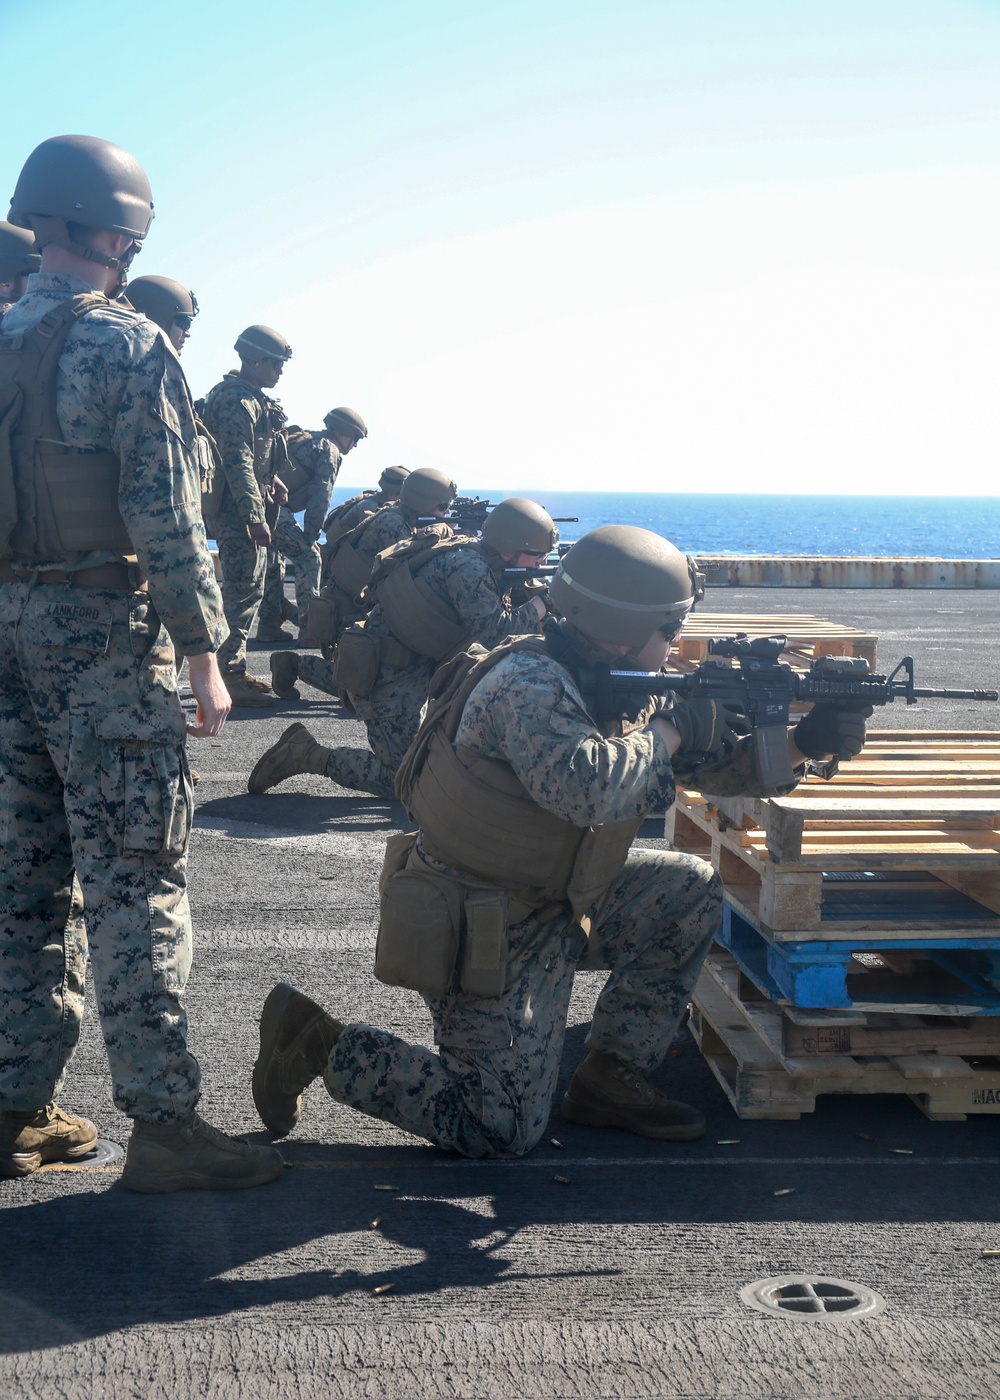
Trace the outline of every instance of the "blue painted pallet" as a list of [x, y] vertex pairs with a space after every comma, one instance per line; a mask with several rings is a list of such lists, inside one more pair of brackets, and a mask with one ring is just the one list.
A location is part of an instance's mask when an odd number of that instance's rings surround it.
[[[726, 900], [719, 942], [731, 952], [749, 978], [769, 996], [805, 1008], [857, 1008], [907, 1010], [956, 1015], [1000, 1015], [1000, 935], [915, 938], [904, 933], [837, 941], [811, 939], [777, 941], [748, 920]], [[854, 957], [877, 954], [881, 950], [914, 952], [930, 964], [929, 973], [913, 981], [887, 971], [884, 975]], [[869, 965], [878, 959], [867, 957]]]

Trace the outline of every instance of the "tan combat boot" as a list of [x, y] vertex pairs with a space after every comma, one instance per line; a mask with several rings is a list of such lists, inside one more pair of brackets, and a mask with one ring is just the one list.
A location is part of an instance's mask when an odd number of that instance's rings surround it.
[[75, 1161], [94, 1151], [98, 1136], [96, 1126], [85, 1118], [64, 1112], [53, 1102], [39, 1109], [27, 1111], [8, 1110], [0, 1113], [0, 1177], [24, 1177], [34, 1172], [46, 1162]]
[[235, 705], [251, 707], [265, 707], [275, 703], [276, 697], [268, 682], [249, 673], [224, 673], [223, 680]]
[[260, 1051], [252, 1074], [252, 1095], [262, 1121], [275, 1135], [284, 1136], [294, 1128], [300, 1115], [302, 1094], [305, 1088], [325, 1071], [330, 1054], [344, 1029], [343, 1025], [325, 1012], [319, 1005], [288, 983], [275, 986], [265, 1001], [260, 1020]]
[[258, 794], [263, 793], [278, 783], [291, 776], [308, 773], [325, 776], [327, 763], [331, 750], [319, 744], [303, 724], [296, 722], [287, 728], [276, 743], [262, 755], [252, 771], [248, 781], [248, 792]]
[[704, 1116], [691, 1106], [667, 1098], [652, 1087], [642, 1074], [630, 1068], [614, 1054], [590, 1050], [575, 1072], [563, 1101], [561, 1115], [565, 1119], [590, 1126], [615, 1127], [646, 1137], [667, 1140], [694, 1140], [703, 1136], [707, 1126]]
[[298, 699], [301, 695], [295, 683], [298, 678], [298, 655], [293, 651], [272, 653], [270, 657], [271, 687], [278, 696], [285, 699]]
[[284, 1162], [277, 1150], [269, 1146], [254, 1146], [242, 1140], [230, 1137], [213, 1127], [192, 1109], [182, 1120], [165, 1123], [153, 1123], [136, 1119], [128, 1145], [121, 1183], [126, 1189], [149, 1194], [192, 1189], [234, 1189], [255, 1187], [274, 1180], [283, 1173]]

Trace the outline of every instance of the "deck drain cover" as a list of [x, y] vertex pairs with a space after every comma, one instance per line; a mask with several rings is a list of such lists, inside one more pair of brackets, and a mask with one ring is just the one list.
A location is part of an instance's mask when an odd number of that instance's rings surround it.
[[93, 1151], [85, 1156], [70, 1162], [57, 1162], [44, 1165], [41, 1171], [70, 1170], [82, 1170], [111, 1165], [121, 1161], [125, 1157], [124, 1149], [117, 1143], [99, 1137]]
[[885, 1300], [873, 1290], [859, 1284], [825, 1276], [799, 1274], [764, 1279], [748, 1285], [741, 1290], [740, 1298], [749, 1306], [772, 1316], [777, 1315], [809, 1321], [828, 1321], [840, 1318], [853, 1320], [873, 1316], [885, 1310]]

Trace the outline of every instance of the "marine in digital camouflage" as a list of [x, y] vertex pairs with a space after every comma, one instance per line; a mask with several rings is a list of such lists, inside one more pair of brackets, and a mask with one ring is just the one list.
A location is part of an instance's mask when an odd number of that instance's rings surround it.
[[[710, 865], [694, 856], [634, 849], [597, 906], [588, 945], [579, 963], [571, 961], [564, 946], [566, 916], [544, 922], [544, 910], [512, 924], [506, 986], [502, 996], [426, 998], [434, 1023], [437, 1054], [365, 1023], [348, 1026], [332, 1051], [324, 1078], [332, 1097], [448, 1149], [473, 1157], [519, 1156], [538, 1143], [551, 1113], [575, 968], [611, 971], [597, 1002], [588, 1039], [588, 1049], [607, 1052], [643, 1074], [662, 1063], [720, 920], [721, 886]], [[664, 810], [674, 799], [673, 767], [665, 742], [651, 729], [638, 729], [621, 738], [603, 738], [569, 672], [553, 659], [530, 651], [509, 655], [482, 679], [466, 704], [455, 742], [483, 757], [507, 762], [535, 802], [580, 827], [629, 819]], [[715, 764], [710, 787], [759, 791], [749, 742], [743, 742], [728, 763]]]
[[225, 471], [226, 485], [216, 518], [210, 522], [218, 547], [223, 577], [223, 597], [229, 636], [217, 653], [222, 674], [239, 675], [246, 672], [246, 646], [264, 596], [267, 550], [250, 539], [246, 526], [266, 522], [268, 492], [282, 455], [280, 436], [285, 416], [278, 402], [236, 372], [230, 372], [206, 397], [203, 414], [206, 427], [216, 440]]
[[[437, 663], [429, 657], [418, 657], [409, 665], [401, 669], [383, 664], [375, 688], [368, 698], [351, 696], [358, 717], [366, 723], [371, 750], [340, 748], [332, 750], [326, 775], [342, 786], [392, 797], [395, 773], [419, 726], [429, 682]], [[531, 603], [512, 610], [480, 548], [474, 546], [453, 548], [430, 559], [416, 570], [415, 576], [453, 609], [473, 640], [490, 649], [508, 636], [536, 632], [540, 625], [537, 611]], [[376, 635], [390, 638], [394, 635], [384, 619], [382, 607], [375, 604], [365, 626]], [[308, 683], [316, 669], [299, 660], [299, 677]], [[407, 646], [408, 638], [399, 638]]]
[[301, 623], [305, 618], [310, 600], [319, 595], [322, 561], [318, 543], [343, 458], [336, 445], [319, 431], [289, 443], [289, 455], [292, 461], [300, 464], [309, 477], [302, 526], [296, 521], [294, 512], [286, 506], [282, 507], [272, 534], [272, 545], [268, 555], [264, 595], [259, 614], [261, 621], [280, 626], [284, 593], [284, 558], [291, 559], [295, 566], [295, 598]]
[[[122, 462], [119, 504], [149, 589], [141, 592], [34, 581], [39, 568], [82, 569], [123, 560], [121, 555], [94, 552], [34, 563], [0, 586], [0, 963], [0, 1108], [32, 1110], [56, 1098], [79, 1035], [89, 947], [117, 1106], [132, 1117], [173, 1122], [199, 1100], [199, 1066], [186, 1047], [186, 1018], [182, 998], [191, 958], [191, 928], [186, 887], [186, 858], [192, 797], [172, 648], [164, 623], [190, 655], [216, 649], [227, 633], [202, 520], [192, 404], [179, 363], [154, 325], [111, 303], [86, 315], [71, 328], [59, 365], [56, 408], [65, 443], [82, 451], [112, 449]], [[76, 277], [34, 274], [26, 295], [5, 317], [4, 333], [27, 330], [58, 302], [93, 288]]]

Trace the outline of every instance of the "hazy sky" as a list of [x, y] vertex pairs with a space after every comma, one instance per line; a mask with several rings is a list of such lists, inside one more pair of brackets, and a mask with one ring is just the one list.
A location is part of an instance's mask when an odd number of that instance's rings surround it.
[[244, 325], [262, 321], [284, 332], [295, 351], [278, 391], [292, 418], [314, 426], [335, 403], [356, 406], [372, 430], [345, 469], [345, 481], [370, 482], [389, 461], [448, 467], [463, 487], [993, 494], [1000, 451], [1000, 99], [1000, 0], [618, 0], [600, 5], [587, 0], [280, 0], [174, 0], [91, 14], [75, 0], [2, 0], [5, 195], [28, 152], [44, 137], [66, 131], [104, 136], [134, 151], [150, 174], [157, 216], [134, 273], [171, 275], [194, 289], [202, 308], [183, 361], [199, 395], [236, 363], [231, 344]]

